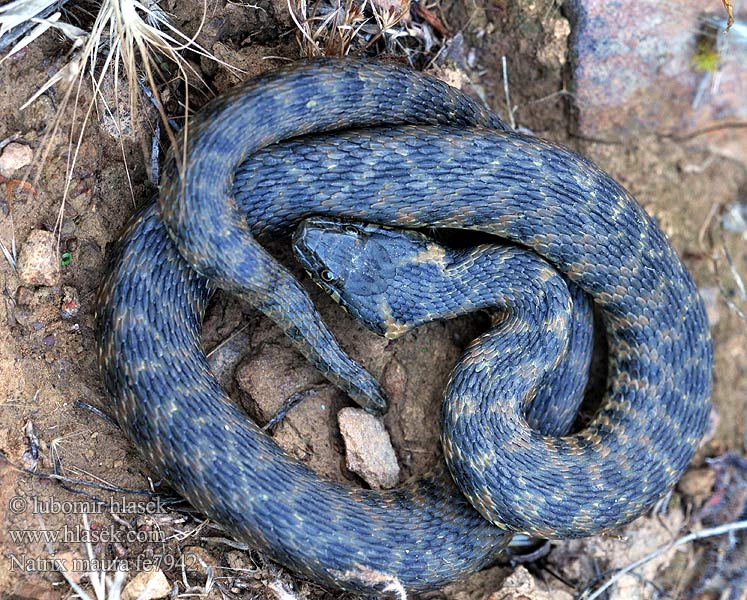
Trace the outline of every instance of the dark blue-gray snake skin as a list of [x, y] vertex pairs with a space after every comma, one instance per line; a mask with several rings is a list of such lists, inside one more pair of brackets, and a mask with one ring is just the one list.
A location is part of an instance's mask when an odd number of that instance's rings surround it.
[[[654, 222], [625, 190], [591, 162], [559, 145], [507, 131], [497, 117], [449, 86], [408, 69], [383, 63], [330, 59], [298, 63], [249, 81], [213, 101], [191, 120], [188, 141], [168, 156], [158, 202], [139, 211], [124, 230], [98, 298], [97, 329], [101, 370], [119, 424], [152, 467], [197, 508], [279, 562], [323, 584], [359, 591], [431, 590], [491, 562], [516, 531], [549, 538], [587, 536], [623, 525], [647, 510], [672, 487], [687, 466], [705, 429], [711, 388], [712, 350], [704, 308], [689, 273]], [[257, 243], [258, 238], [289, 234], [301, 220], [314, 214], [407, 228], [444, 227], [477, 230], [505, 238], [535, 252], [591, 296], [602, 316], [609, 345], [608, 384], [600, 409], [588, 427], [568, 437], [547, 437], [525, 420], [526, 397], [536, 385], [526, 373], [547, 370], [547, 365], [532, 364], [494, 337], [470, 346], [453, 372], [446, 394], [454, 402], [444, 408], [444, 451], [459, 488], [443, 468], [392, 491], [357, 490], [321, 478], [289, 456], [238, 409], [211, 376], [200, 342], [201, 319], [214, 286], [239, 294], [280, 325], [308, 359], [355, 400], [374, 412], [386, 409], [386, 399], [374, 379], [344, 354], [293, 277]], [[484, 361], [514, 352], [525, 368], [501, 373]], [[269, 148], [293, 136], [333, 133]], [[344, 136], [333, 131], [356, 128]]]

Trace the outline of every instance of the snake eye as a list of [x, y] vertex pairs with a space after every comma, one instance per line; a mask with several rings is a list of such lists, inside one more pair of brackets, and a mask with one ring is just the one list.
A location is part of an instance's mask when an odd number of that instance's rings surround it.
[[319, 273], [320, 278], [325, 282], [329, 283], [333, 282], [336, 278], [336, 277], [333, 272], [328, 269], [322, 269]]
[[348, 224], [350, 225], [344, 225], [344, 232], [356, 235], [359, 234], [359, 230], [356, 226]]

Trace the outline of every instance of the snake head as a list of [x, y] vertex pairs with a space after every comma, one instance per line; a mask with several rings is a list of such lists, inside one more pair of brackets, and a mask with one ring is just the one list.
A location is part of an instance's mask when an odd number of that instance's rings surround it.
[[379, 225], [363, 224], [329, 218], [314, 217], [303, 221], [296, 231], [293, 242], [296, 255], [313, 280], [337, 302], [370, 330], [388, 338], [395, 338], [418, 325], [407, 313], [407, 306], [413, 302], [410, 291], [413, 287], [411, 271], [405, 279], [401, 270], [417, 265], [418, 256], [423, 256], [434, 243], [420, 233], [404, 230], [396, 230]]

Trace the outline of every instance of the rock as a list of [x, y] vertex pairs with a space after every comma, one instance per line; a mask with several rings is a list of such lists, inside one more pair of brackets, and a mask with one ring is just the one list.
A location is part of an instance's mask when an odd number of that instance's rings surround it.
[[86, 212], [90, 207], [92, 196], [90, 192], [84, 192], [68, 200], [68, 204], [73, 210], [77, 214], [81, 214]]
[[76, 227], [75, 222], [71, 219], [65, 219], [63, 223], [62, 228], [60, 232], [61, 237], [65, 239], [72, 237], [75, 231]]
[[458, 89], [464, 89], [465, 85], [469, 82], [469, 78], [467, 74], [459, 68], [435, 65], [428, 70], [428, 74], [433, 76], [449, 85]]
[[[573, 25], [570, 48], [573, 59], [573, 89], [575, 105], [579, 107], [578, 127], [580, 135], [601, 138], [633, 138], [644, 132], [685, 134], [717, 122], [744, 121], [747, 116], [747, 80], [744, 76], [747, 45], [728, 43], [735, 35], [722, 35], [728, 17], [720, 2], [705, 3], [701, 0], [680, 0], [676, 5], [655, 0], [643, 0], [634, 3], [599, 0], [570, 0], [563, 5], [569, 11]], [[709, 132], [698, 138], [699, 143], [705, 142], [715, 151], [745, 163], [744, 145], [747, 133], [737, 128], [724, 128]], [[735, 17], [743, 20], [747, 15], [747, 6], [734, 3]]]
[[263, 423], [270, 419], [281, 407], [286, 399], [307, 388], [323, 381], [322, 376], [283, 340], [276, 344], [265, 344], [257, 354], [249, 357], [237, 367], [235, 375], [239, 388], [249, 395], [253, 405], [248, 408], [251, 415]]
[[33, 158], [33, 151], [26, 145], [15, 142], [12, 142], [6, 145], [0, 156], [0, 175], [7, 178], [12, 176], [14, 172], [30, 164]]
[[557, 19], [552, 21], [552, 29], [548, 33], [549, 40], [544, 46], [538, 49], [537, 57], [540, 63], [549, 67], [562, 67], [566, 62], [566, 56], [568, 45], [568, 38], [571, 32], [571, 27], [569, 22], [564, 19]]
[[61, 308], [61, 315], [63, 319], [70, 319], [75, 317], [78, 315], [80, 308], [79, 294], [76, 288], [69, 286], [63, 286], [62, 290], [63, 294]]
[[17, 264], [18, 276], [25, 285], [37, 285], [54, 286], [59, 284], [60, 278], [60, 262], [57, 250], [57, 239], [53, 232], [41, 230], [33, 230], [29, 235], [25, 243], [21, 249]]
[[507, 578], [500, 590], [488, 596], [488, 600], [572, 600], [573, 596], [566, 591], [554, 588], [550, 589], [547, 583], [538, 582], [524, 567], [519, 566], [512, 575]]
[[263, 425], [283, 406], [284, 401], [299, 392], [311, 390], [309, 394], [287, 414], [281, 423], [274, 429], [273, 438], [281, 447], [320, 475], [339, 481], [346, 481], [338, 446], [330, 434], [337, 408], [342, 404], [341, 395], [330, 385], [317, 386], [323, 380], [320, 374], [293, 349], [288, 341], [283, 339], [277, 343], [264, 343], [256, 355], [249, 357], [237, 367], [235, 376], [240, 389], [248, 395], [247, 411]]
[[360, 409], [354, 408], [342, 408], [337, 415], [341, 433], [345, 442], [347, 465], [350, 470], [358, 474], [373, 488], [391, 488], [399, 482], [399, 465], [388, 433], [380, 420]]
[[171, 590], [170, 584], [161, 570], [155, 571], [144, 571], [137, 574], [125, 587], [121, 596], [121, 600], [156, 600], [168, 596]]

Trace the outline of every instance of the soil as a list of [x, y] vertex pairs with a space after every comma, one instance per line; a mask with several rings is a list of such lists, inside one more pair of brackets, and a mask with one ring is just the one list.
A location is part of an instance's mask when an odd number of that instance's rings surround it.
[[[64, 599], [73, 592], [51, 559], [53, 549], [58, 560], [131, 558], [133, 565], [161, 569], [177, 594], [204, 591], [208, 565], [216, 577], [208, 598], [287, 597], [330, 598], [342, 595], [294, 577], [255, 552], [230, 541], [230, 535], [177, 501], [107, 416], [107, 401], [98, 374], [93, 328], [94, 301], [111, 243], [135, 208], [153, 196], [149, 160], [151, 109], [118, 131], [98, 102], [83, 136], [69, 184], [71, 190], [58, 227], [62, 251], [71, 253], [73, 261], [62, 269], [62, 285], [77, 289], [81, 309], [74, 317], [62, 319], [63, 287], [24, 286], [6, 260], [0, 260], [3, 300], [0, 304], [0, 427], [0, 505], [4, 520], [0, 529], [0, 597]], [[506, 55], [516, 126], [570, 146], [599, 164], [629, 189], [660, 224], [688, 265], [708, 304], [715, 349], [714, 428], [692, 465], [708, 472], [707, 457], [746, 450], [747, 380], [746, 326], [724, 298], [739, 302], [739, 289], [721, 252], [716, 275], [713, 257], [723, 241], [730, 250], [736, 273], [746, 273], [747, 252], [742, 235], [724, 231], [711, 210], [744, 200], [746, 184], [744, 165], [693, 145], [652, 134], [624, 143], [603, 143], [573, 138], [573, 113], [558, 90], [567, 89], [569, 69], [565, 59], [570, 26], [560, 11], [548, 11], [544, 3], [476, 0], [469, 4], [443, 2], [436, 10], [452, 38], [447, 66], [466, 75], [464, 89], [506, 116], [501, 57]], [[283, 445], [319, 472], [353, 485], [364, 485], [346, 466], [335, 414], [347, 401], [312, 370], [266, 318], [218, 293], [205, 322], [204, 342], [222, 381], [249, 413], [263, 421], [290, 394], [315, 385], [311, 397], [293, 411], [275, 435]], [[307, 285], [324, 318], [350, 353], [382, 381], [394, 401], [385, 422], [399, 460], [402, 478], [422, 472], [438, 458], [438, 404], [450, 370], [463, 348], [486, 325], [478, 318], [428, 325], [391, 343], [364, 330], [319, 291]], [[72, 149], [69, 142], [81, 133], [82, 109], [93, 99], [88, 80], [83, 83], [77, 114], [65, 114], [60, 132], [50, 136], [64, 88], [51, 88], [25, 110], [19, 108], [63, 62], [69, 45], [47, 34], [0, 66], [0, 141], [11, 136], [35, 150], [33, 193], [19, 186], [0, 190], [0, 238], [7, 246], [14, 235], [20, 248], [33, 228], [55, 230]], [[514, 567], [500, 564], [434, 595], [447, 598], [559, 597], [581, 591], [603, 570], [624, 565], [648, 551], [696, 524], [693, 514], [709, 498], [713, 479], [706, 477], [672, 496], [665, 515], [640, 518], [619, 535], [556, 545], [548, 557], [517, 574], [531, 582], [500, 588]], [[222, 66], [195, 56], [193, 63], [217, 94], [245, 78], [300, 56], [295, 31], [284, 0], [260, 0], [250, 8], [239, 3], [213, 3], [197, 42], [247, 73], [237, 76]], [[691, 586], [699, 553], [691, 548], [682, 553], [669, 552], [615, 597], [652, 597], [655, 587], [681, 592]], [[202, 2], [162, 2], [177, 26], [190, 36], [200, 26]], [[106, 506], [88, 517], [91, 531], [100, 533], [89, 549], [80, 543], [84, 504], [103, 499]], [[33, 537], [40, 529], [61, 535], [47, 544]], [[290, 261], [282, 242], [273, 248]], [[209, 96], [193, 95], [195, 106]], [[44, 141], [50, 152], [41, 162]]]

